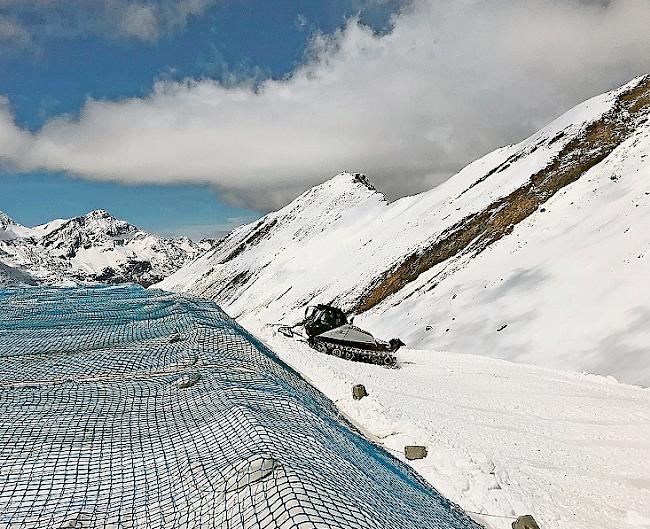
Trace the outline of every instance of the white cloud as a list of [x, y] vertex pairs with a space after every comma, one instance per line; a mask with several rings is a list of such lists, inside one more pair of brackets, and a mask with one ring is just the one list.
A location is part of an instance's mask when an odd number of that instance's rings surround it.
[[119, 26], [124, 35], [130, 37], [134, 37], [146, 41], [155, 41], [158, 37], [159, 27], [159, 23], [157, 12], [153, 5], [141, 4], [130, 4], [124, 7]]
[[302, 30], [307, 26], [308, 22], [308, 20], [304, 14], [300, 13], [296, 16], [295, 22], [296, 26], [301, 30]]
[[6, 97], [0, 96], [0, 161], [12, 163], [10, 161], [19, 159], [23, 156], [22, 149], [30, 145], [33, 140], [30, 134], [17, 128], [14, 124], [9, 101]]
[[218, 0], [56, 0], [0, 0], [0, 51], [23, 47], [26, 41], [32, 44], [42, 44], [49, 38], [70, 38], [92, 34], [114, 39], [129, 39], [147, 42], [154, 42], [160, 37], [183, 28], [190, 17], [200, 15]]
[[367, 172], [378, 185], [393, 195], [412, 192], [438, 183], [472, 159], [497, 146], [522, 138], [577, 102], [618, 85], [636, 75], [650, 71], [649, 0], [613, 0], [607, 4], [570, 0], [417, 0], [394, 19], [394, 29], [381, 37], [352, 19], [340, 33], [317, 37], [304, 64], [286, 79], [228, 86], [209, 80], [159, 83], [148, 97], [110, 102], [89, 100], [77, 119], [57, 117], [32, 136], [15, 127], [6, 111], [0, 114], [0, 136], [12, 140], [0, 143], [0, 156], [24, 171], [38, 168], [65, 171], [85, 177], [129, 182], [207, 182], [216, 185], [230, 200], [263, 209], [278, 206], [305, 188], [344, 169]]
[[32, 39], [30, 33], [18, 22], [6, 16], [0, 15], [0, 53], [6, 49], [8, 43], [11, 49], [20, 49], [29, 48], [32, 44]]

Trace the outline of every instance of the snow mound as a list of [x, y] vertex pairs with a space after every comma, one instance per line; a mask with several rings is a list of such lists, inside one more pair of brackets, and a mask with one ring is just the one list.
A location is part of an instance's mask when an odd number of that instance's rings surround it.
[[131, 286], [81, 289], [23, 289], [0, 292], [0, 456], [0, 526], [38, 529], [48, 527], [108, 527], [278, 529], [334, 528], [481, 529], [478, 525], [407, 466], [364, 438], [338, 412], [335, 406], [213, 303]]

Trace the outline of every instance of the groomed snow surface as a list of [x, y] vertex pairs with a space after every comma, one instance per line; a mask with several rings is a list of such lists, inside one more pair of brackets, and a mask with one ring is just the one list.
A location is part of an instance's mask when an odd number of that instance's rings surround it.
[[[622, 384], [606, 377], [564, 372], [479, 356], [406, 349], [398, 352], [401, 368], [396, 370], [346, 361], [311, 350], [306, 344], [287, 339], [267, 327], [256, 329], [281, 358], [294, 367], [336, 403], [340, 409], [370, 437], [403, 459], [403, 447], [410, 444], [427, 445], [430, 454], [425, 459], [411, 462], [414, 468], [441, 492], [490, 529], [509, 529], [516, 515], [532, 514], [543, 529], [650, 529], [650, 390]], [[365, 385], [370, 395], [359, 401], [352, 400], [351, 386], [360, 383]]]

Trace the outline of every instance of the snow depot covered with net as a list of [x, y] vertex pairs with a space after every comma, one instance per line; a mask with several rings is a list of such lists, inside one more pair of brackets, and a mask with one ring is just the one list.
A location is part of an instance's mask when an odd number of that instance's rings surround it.
[[101, 287], [80, 289], [21, 289], [0, 291], [0, 528], [317, 528], [480, 528], [406, 465], [366, 440], [338, 414], [334, 405], [211, 302], [133, 287]]

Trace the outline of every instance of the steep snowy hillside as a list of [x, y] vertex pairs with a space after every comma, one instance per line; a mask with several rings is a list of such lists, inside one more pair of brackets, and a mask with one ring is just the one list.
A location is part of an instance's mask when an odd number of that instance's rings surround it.
[[268, 215], [255, 223], [238, 228], [213, 249], [158, 286], [166, 289], [187, 290], [215, 299], [229, 308], [232, 315], [257, 314], [272, 318], [282, 317], [293, 309], [300, 308], [320, 294], [322, 299], [331, 299], [334, 293], [344, 293], [353, 288], [356, 276], [360, 278], [366, 277], [371, 264], [382, 270], [390, 264], [391, 254], [383, 255], [377, 245], [367, 244], [369, 235], [375, 227], [376, 220], [388, 206], [383, 195], [375, 190], [363, 175], [343, 173], [331, 180], [306, 192], [283, 209]]
[[108, 283], [133, 282], [147, 286], [162, 279], [202, 252], [205, 248], [186, 238], [176, 239], [167, 239], [145, 232], [126, 222], [112, 217], [107, 211], [97, 210], [86, 215], [65, 220], [60, 219], [32, 228], [19, 225], [5, 214], [0, 212], [0, 286], [13, 283], [30, 284], [69, 284], [79, 282], [104, 282]]
[[650, 75], [584, 102], [519, 144], [502, 148], [469, 165], [446, 183], [430, 191], [389, 203], [360, 175], [344, 173], [304, 194], [281, 210], [234, 232], [214, 249], [166, 279], [158, 286], [214, 298], [231, 314], [254, 328], [266, 322], [297, 321], [306, 302], [333, 302], [362, 316], [357, 321], [382, 337], [398, 333], [412, 347], [430, 347], [495, 356], [549, 366], [611, 374], [630, 382], [650, 385], [650, 348], [646, 329], [650, 304], [646, 283], [648, 238], [643, 233], [649, 222], [644, 183], [649, 181], [647, 136], [650, 110]]
[[569, 188], [549, 199], [543, 208], [515, 226], [511, 234], [476, 256], [467, 256], [459, 263], [443, 263], [431, 269], [359, 320], [371, 328], [398, 335], [414, 346], [466, 352], [478, 352], [494, 357], [573, 370], [609, 374], [629, 383], [650, 386], [650, 122], [646, 121], [637, 131]]

